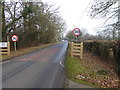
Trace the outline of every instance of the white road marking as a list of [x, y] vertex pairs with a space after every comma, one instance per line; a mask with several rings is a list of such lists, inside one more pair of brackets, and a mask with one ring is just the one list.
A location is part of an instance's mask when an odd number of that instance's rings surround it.
[[5, 62], [1, 62], [0, 64], [2, 64], [10, 62], [11, 61], [3, 61]]
[[64, 66], [64, 64], [63, 66], [62, 61], [60, 61], [60, 64], [63, 68]]

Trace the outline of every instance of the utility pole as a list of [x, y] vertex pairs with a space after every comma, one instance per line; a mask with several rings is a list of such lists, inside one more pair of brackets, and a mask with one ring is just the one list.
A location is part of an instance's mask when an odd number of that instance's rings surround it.
[[[120, 8], [118, 8], [118, 40], [120, 40], [120, 25], [119, 27], [120, 23]], [[118, 1], [118, 7], [120, 7], [120, 3], [119, 5], [120, 1]]]
[[120, 5], [120, 1], [118, 1], [118, 40], [120, 40], [120, 25], [119, 27], [120, 23], [120, 7], [119, 9]]

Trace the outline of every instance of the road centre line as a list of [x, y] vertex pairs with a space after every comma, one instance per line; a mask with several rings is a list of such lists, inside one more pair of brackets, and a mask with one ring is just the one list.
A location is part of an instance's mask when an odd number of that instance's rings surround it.
[[62, 61], [60, 61], [60, 64], [63, 68], [64, 66], [64, 64], [63, 66]]

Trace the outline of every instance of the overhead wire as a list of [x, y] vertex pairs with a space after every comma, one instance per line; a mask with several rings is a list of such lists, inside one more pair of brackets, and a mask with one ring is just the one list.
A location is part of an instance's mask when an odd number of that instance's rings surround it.
[[90, 1], [85, 9], [81, 15], [78, 20], [75, 24], [74, 26], [75, 28], [75, 26], [81, 19], [85, 13], [92, 1], [93, 0], [90, 0]]

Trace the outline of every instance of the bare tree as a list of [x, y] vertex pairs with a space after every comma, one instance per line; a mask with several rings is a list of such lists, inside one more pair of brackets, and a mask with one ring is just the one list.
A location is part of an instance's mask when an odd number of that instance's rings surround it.
[[120, 8], [119, 4], [120, 2], [119, 0], [94, 0], [94, 2], [91, 6], [90, 17], [95, 18], [102, 18], [107, 17], [107, 18], [104, 22], [102, 27], [101, 27], [102, 29], [104, 25], [105, 27], [106, 22], [110, 19], [116, 19], [117, 22], [113, 22], [113, 24], [110, 24], [106, 27], [110, 26], [108, 27], [111, 27], [113, 34], [112, 32], [113, 38], [114, 39], [115, 38], [115, 34], [117, 31], [119, 37], [120, 32], [119, 25], [120, 27], [120, 22], [119, 18]]

